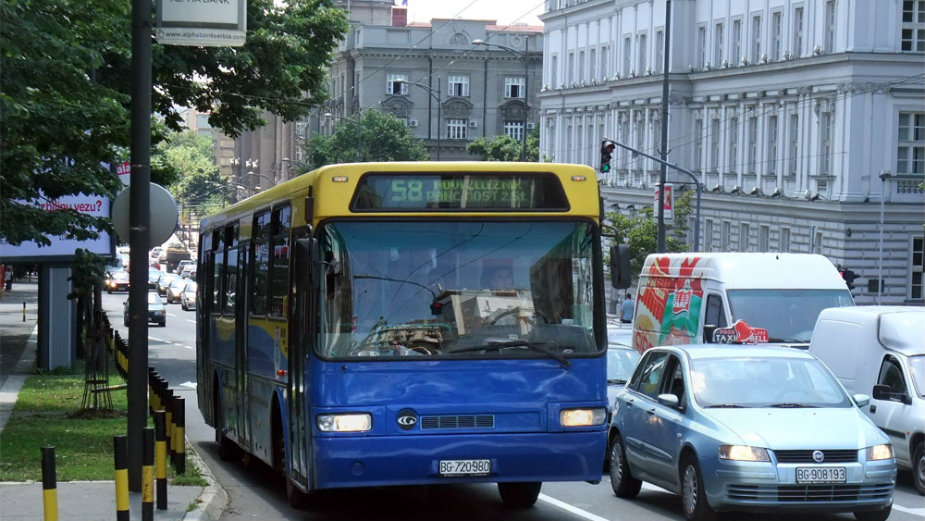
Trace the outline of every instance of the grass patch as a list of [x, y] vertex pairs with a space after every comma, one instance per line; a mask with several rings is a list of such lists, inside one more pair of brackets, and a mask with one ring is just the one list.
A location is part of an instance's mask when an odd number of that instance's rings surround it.
[[[17, 402], [0, 438], [0, 481], [22, 482], [27, 481], [41, 481], [41, 447], [54, 445], [57, 481], [92, 480], [114, 480], [113, 437], [127, 432], [127, 398], [125, 389], [111, 391], [113, 411], [84, 411], [80, 409], [84, 386], [84, 374], [45, 374], [33, 374], [27, 378], [18, 396]], [[207, 485], [196, 466], [187, 455], [186, 475], [178, 476], [168, 463], [168, 478], [176, 485]], [[110, 386], [124, 383], [120, 376], [110, 376]]]

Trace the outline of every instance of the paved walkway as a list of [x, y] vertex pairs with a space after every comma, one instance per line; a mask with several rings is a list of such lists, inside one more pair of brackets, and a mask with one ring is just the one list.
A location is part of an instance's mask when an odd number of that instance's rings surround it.
[[[0, 439], [25, 379], [34, 372], [36, 359], [38, 299], [36, 282], [15, 282], [12, 291], [5, 291], [0, 298]], [[210, 484], [205, 487], [195, 487], [168, 485], [168, 509], [154, 511], [154, 520], [218, 520], [226, 501], [225, 492], [216, 483], [209, 470], [191, 447], [187, 452], [194, 459], [203, 476]], [[58, 518], [63, 520], [86, 521], [108, 521], [116, 518], [115, 481], [72, 481], [57, 483]], [[3, 521], [36, 520], [44, 518], [43, 492], [41, 482], [12, 483], [3, 481], [0, 485], [0, 517]], [[130, 493], [130, 511], [132, 519], [141, 519], [141, 493]]]

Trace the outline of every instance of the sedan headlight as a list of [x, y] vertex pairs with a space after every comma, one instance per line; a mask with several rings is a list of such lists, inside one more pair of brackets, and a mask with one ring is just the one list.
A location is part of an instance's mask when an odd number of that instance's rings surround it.
[[371, 415], [367, 413], [353, 413], [349, 414], [326, 414], [317, 416], [316, 421], [319, 430], [323, 432], [362, 432], [371, 430]]
[[561, 425], [565, 427], [582, 427], [602, 425], [606, 418], [606, 409], [602, 408], [577, 408], [575, 409], [565, 409], [560, 412], [559, 420]]
[[892, 446], [889, 444], [874, 445], [876, 446], [867, 447], [866, 452], [866, 459], [869, 461], [886, 460], [894, 457]]
[[770, 462], [768, 451], [764, 448], [738, 445], [721, 445], [719, 448], [719, 458], [727, 460], [741, 461]]

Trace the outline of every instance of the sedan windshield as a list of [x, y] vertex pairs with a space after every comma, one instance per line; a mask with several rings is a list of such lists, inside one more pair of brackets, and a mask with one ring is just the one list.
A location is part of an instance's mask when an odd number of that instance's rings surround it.
[[728, 290], [729, 304], [733, 321], [742, 320], [753, 326], [768, 330], [770, 342], [788, 342], [809, 343], [818, 314], [825, 308], [855, 305], [847, 288], [843, 290], [764, 289]]
[[374, 357], [407, 357], [421, 360], [433, 357], [496, 358], [531, 357], [553, 358], [562, 362], [572, 354], [598, 352], [593, 333], [592, 225], [582, 222], [475, 222], [470, 220], [429, 222], [328, 222], [320, 235], [325, 263], [322, 296], [322, 342], [320, 355], [333, 358]]
[[799, 358], [772, 358], [743, 357], [739, 358], [716, 358], [693, 360], [691, 366], [691, 377], [692, 391], [698, 404], [705, 408], [718, 407], [767, 407], [786, 408], [809, 407], [851, 407], [851, 402], [836, 380], [818, 360]]

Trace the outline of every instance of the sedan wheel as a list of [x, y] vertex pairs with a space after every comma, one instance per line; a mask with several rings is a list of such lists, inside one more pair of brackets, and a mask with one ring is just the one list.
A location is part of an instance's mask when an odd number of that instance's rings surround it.
[[711, 521], [717, 519], [715, 512], [711, 509], [706, 500], [701, 473], [695, 457], [689, 454], [685, 459], [682, 465], [682, 485], [681, 490], [682, 494], [682, 505], [684, 512], [685, 518], [690, 521]]
[[616, 434], [611, 444], [610, 455], [610, 471], [611, 485], [614, 493], [617, 497], [631, 499], [637, 496], [641, 488], [642, 482], [632, 477], [628, 466], [626, 460], [625, 452], [621, 436]]
[[921, 441], [915, 447], [913, 459], [912, 461], [913, 465], [912, 474], [913, 472], [913, 480], [916, 488], [921, 495], [925, 495], [925, 442]]

